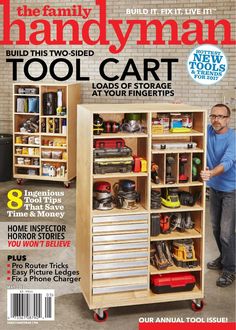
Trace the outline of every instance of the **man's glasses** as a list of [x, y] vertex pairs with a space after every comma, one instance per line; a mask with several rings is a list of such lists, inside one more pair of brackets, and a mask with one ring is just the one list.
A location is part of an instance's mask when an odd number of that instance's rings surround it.
[[229, 117], [230, 116], [219, 115], [215, 115], [211, 114], [210, 116], [209, 114], [209, 118], [212, 120], [218, 119], [221, 120]]

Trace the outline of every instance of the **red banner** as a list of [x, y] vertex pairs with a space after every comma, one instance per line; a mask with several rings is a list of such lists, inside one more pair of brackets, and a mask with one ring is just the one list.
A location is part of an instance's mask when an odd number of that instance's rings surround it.
[[200, 322], [195, 323], [186, 322], [182, 323], [139, 323], [139, 330], [226, 330], [224, 329], [231, 330], [235, 330], [236, 328], [236, 323], [228, 323], [230, 322], [224, 323], [226, 322], [218, 323]]

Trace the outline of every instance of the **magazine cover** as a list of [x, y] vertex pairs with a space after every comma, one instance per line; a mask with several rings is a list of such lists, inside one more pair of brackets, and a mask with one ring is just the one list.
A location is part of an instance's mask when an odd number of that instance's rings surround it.
[[101, 329], [116, 329], [133, 330], [182, 328], [226, 329], [235, 328], [235, 132], [235, 1], [172, 1], [153, 1], [72, 0], [66, 1], [0, 0], [0, 261], [0, 329], [91, 329], [97, 326]]

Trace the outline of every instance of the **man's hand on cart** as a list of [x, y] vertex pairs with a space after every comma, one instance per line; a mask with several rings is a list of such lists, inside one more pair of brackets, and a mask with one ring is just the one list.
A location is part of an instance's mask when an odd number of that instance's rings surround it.
[[212, 175], [212, 171], [208, 169], [210, 168], [206, 167], [206, 169], [201, 171], [200, 174], [201, 177], [203, 181], [207, 181], [211, 179]]

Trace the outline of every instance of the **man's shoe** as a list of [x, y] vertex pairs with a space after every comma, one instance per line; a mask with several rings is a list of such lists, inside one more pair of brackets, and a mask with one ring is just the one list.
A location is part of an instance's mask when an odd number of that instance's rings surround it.
[[218, 257], [218, 258], [212, 261], [207, 263], [207, 268], [213, 270], [221, 270], [223, 267], [221, 263], [221, 257]]
[[220, 287], [226, 287], [230, 285], [234, 282], [235, 278], [235, 274], [233, 273], [224, 271], [221, 275], [216, 282], [216, 285]]

